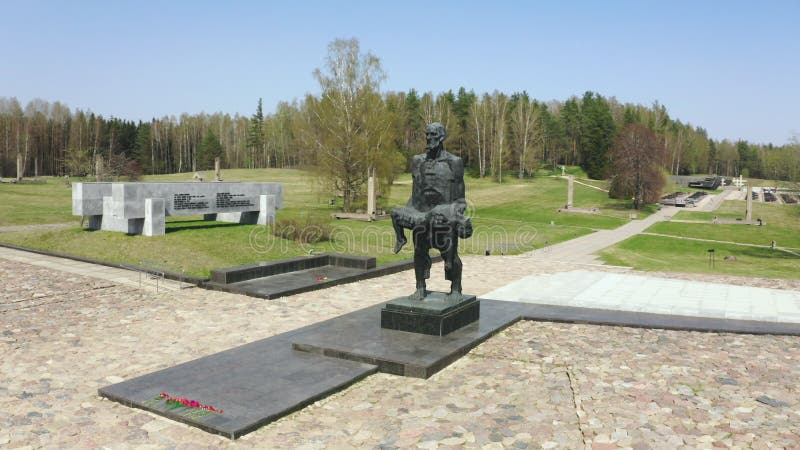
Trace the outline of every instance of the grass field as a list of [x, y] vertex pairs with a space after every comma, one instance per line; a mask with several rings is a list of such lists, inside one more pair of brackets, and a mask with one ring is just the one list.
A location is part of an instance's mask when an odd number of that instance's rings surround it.
[[[760, 218], [765, 222], [765, 226], [758, 226], [734, 224], [707, 224], [668, 222], [657, 223], [646, 230], [648, 232], [705, 239], [760, 245], [770, 245], [774, 239], [778, 246], [791, 248], [800, 249], [800, 206], [781, 205], [755, 202], [753, 208], [753, 220]], [[706, 220], [710, 221], [715, 216], [728, 219], [744, 219], [746, 201], [729, 200], [724, 202], [716, 212], [708, 213], [683, 211], [676, 215], [674, 219]]]
[[[753, 219], [760, 218], [766, 222], [765, 226], [734, 224], [659, 222], [648, 228], [645, 232], [664, 234], [674, 237], [639, 235], [604, 250], [600, 257], [608, 264], [630, 266], [640, 270], [721, 273], [781, 278], [797, 278], [800, 274], [800, 256], [787, 252], [738, 244], [769, 246], [774, 239], [779, 247], [784, 247], [795, 253], [800, 253], [800, 206], [789, 206], [764, 203], [754, 203]], [[711, 213], [683, 211], [676, 215], [674, 219], [699, 220], [710, 221], [715, 216], [727, 219], [744, 218], [745, 201], [725, 201], [717, 211]], [[708, 249], [715, 249], [716, 261], [715, 267], [709, 267]], [[680, 237], [732, 242], [736, 244], [687, 240]], [[734, 256], [737, 261], [723, 261], [724, 256]]]
[[[317, 252], [330, 251], [375, 256], [380, 263], [412, 257], [410, 244], [398, 256], [391, 253], [395, 238], [389, 221], [371, 222], [341, 221], [330, 218], [337, 207], [328, 205], [331, 196], [318, 195], [314, 176], [309, 172], [297, 170], [258, 169], [254, 170], [227, 170], [223, 172], [224, 179], [232, 181], [274, 181], [284, 183], [284, 208], [278, 212], [278, 218], [314, 223], [328, 223], [334, 232], [331, 240], [308, 245], [273, 237], [268, 227], [207, 222], [192, 216], [168, 218], [166, 235], [157, 237], [131, 236], [105, 231], [89, 231], [78, 227], [79, 218], [71, 216], [71, 191], [59, 179], [50, 179], [47, 184], [0, 185], [0, 226], [46, 223], [73, 222], [75, 226], [62, 229], [20, 231], [0, 233], [0, 241], [29, 247], [123, 263], [139, 264], [143, 260], [155, 261], [191, 274], [207, 276], [211, 269], [306, 254], [311, 249]], [[598, 207], [603, 213], [599, 215], [565, 214], [556, 212], [566, 202], [566, 180], [544, 177], [521, 180], [512, 177], [501, 185], [490, 180], [467, 177], [467, 196], [473, 212], [474, 236], [460, 243], [461, 254], [482, 254], [488, 249], [495, 253], [518, 253], [581, 236], [597, 229], [614, 228], [626, 222], [630, 209], [621, 202], [609, 199], [605, 193], [579, 185], [575, 185], [575, 205], [579, 207]], [[410, 175], [398, 179], [382, 203], [389, 207], [406, 203], [411, 189]], [[144, 177], [144, 181], [184, 181], [192, 179], [190, 173]], [[640, 217], [649, 214], [651, 210], [639, 211]]]
[[49, 178], [43, 178], [47, 183], [37, 184], [22, 184], [0, 183], [0, 226], [48, 223], [58, 223], [79, 221], [79, 219], [71, 215], [71, 188], [65, 185], [62, 179]]
[[[208, 276], [210, 269], [307, 254], [310, 249], [316, 252], [329, 251], [374, 256], [382, 263], [411, 257], [411, 244], [398, 255], [391, 254], [395, 239], [389, 221], [372, 222], [341, 221], [330, 218], [339, 207], [327, 205], [331, 196], [319, 194], [313, 174], [307, 171], [268, 169], [246, 170], [224, 170], [224, 179], [234, 181], [274, 181], [284, 183], [285, 208], [278, 212], [279, 219], [292, 219], [304, 223], [325, 223], [332, 227], [332, 239], [311, 245], [273, 237], [269, 227], [208, 222], [192, 216], [168, 218], [166, 235], [158, 237], [130, 236], [106, 231], [89, 231], [79, 227], [79, 218], [71, 216], [71, 190], [59, 179], [50, 178], [46, 184], [0, 184], [0, 226], [52, 223], [71, 223], [75, 225], [63, 229], [31, 230], [0, 233], [0, 241], [30, 247], [122, 263], [138, 264], [144, 260], [158, 262], [194, 275]], [[627, 203], [609, 199], [604, 192], [575, 184], [575, 207], [600, 208], [601, 214], [594, 215], [557, 213], [566, 200], [566, 181], [540, 171], [535, 178], [521, 180], [509, 176], [502, 185], [488, 179], [466, 177], [467, 189], [476, 235], [460, 244], [461, 254], [482, 254], [488, 249], [494, 253], [518, 253], [578, 237], [598, 229], [611, 229], [626, 223], [631, 210]], [[645, 270], [706, 272], [795, 278], [800, 267], [800, 257], [768, 249], [640, 235], [605, 250], [601, 255], [607, 263]], [[769, 245], [773, 239], [782, 247], [800, 249], [800, 207], [755, 203], [753, 216], [768, 223], [763, 227], [734, 225], [663, 222], [650, 227], [646, 232], [748, 244]], [[714, 216], [727, 219], [743, 218], [745, 201], [726, 201], [717, 211], [710, 213], [681, 211], [675, 219], [711, 221]], [[380, 202], [388, 208], [406, 203], [411, 187], [410, 175], [403, 175]], [[144, 177], [144, 181], [188, 181], [191, 173]], [[717, 267], [708, 267], [708, 248], [716, 248]], [[638, 212], [640, 218], [651, 214], [655, 208], [649, 207]], [[721, 261], [725, 255], [736, 256], [736, 262]], [[568, 168], [577, 178], [585, 175], [575, 168]], [[604, 182], [593, 182], [598, 186], [605, 186]]]
[[[779, 250], [728, 244], [710, 243], [656, 236], [637, 235], [603, 251], [600, 256], [608, 264], [633, 267], [640, 270], [653, 271], [703, 273], [722, 273], [736, 275], [777, 278], [797, 278], [800, 267], [800, 257]], [[709, 263], [709, 249], [715, 249], [715, 263], [713, 267]], [[724, 261], [725, 256], [734, 256], [736, 261]]]

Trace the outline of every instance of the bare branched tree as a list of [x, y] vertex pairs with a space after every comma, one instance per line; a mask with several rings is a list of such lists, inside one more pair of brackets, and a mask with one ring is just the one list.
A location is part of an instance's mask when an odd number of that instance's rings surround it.
[[665, 150], [663, 145], [657, 138], [654, 132], [645, 126], [638, 124], [628, 124], [618, 135], [613, 146], [612, 157], [613, 176], [610, 195], [615, 198], [633, 198], [633, 207], [638, 210], [642, 204], [657, 202], [665, 182], [661, 164]]

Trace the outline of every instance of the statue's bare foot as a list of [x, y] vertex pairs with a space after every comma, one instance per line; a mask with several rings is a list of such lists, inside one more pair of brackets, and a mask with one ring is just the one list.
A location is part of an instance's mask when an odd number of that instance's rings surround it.
[[447, 296], [447, 300], [450, 301], [458, 301], [462, 299], [463, 297], [462, 293], [460, 292], [461, 291], [451, 290], [449, 294]]
[[395, 254], [397, 254], [407, 242], [407, 239], [403, 238], [402, 240], [400, 239], [398, 239], [395, 245], [393, 252]]
[[424, 300], [426, 296], [426, 292], [425, 288], [417, 288], [417, 289], [413, 294], [409, 296], [409, 299], [414, 300], [420, 301]]

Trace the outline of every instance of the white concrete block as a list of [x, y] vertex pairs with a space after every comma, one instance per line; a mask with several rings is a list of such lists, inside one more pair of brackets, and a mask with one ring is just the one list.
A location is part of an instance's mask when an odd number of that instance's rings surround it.
[[275, 195], [259, 195], [259, 213], [257, 223], [260, 225], [271, 225], [275, 223], [276, 209], [276, 200]]
[[165, 203], [163, 198], [147, 198], [145, 201], [145, 215], [142, 234], [146, 236], [157, 236], [165, 234]]

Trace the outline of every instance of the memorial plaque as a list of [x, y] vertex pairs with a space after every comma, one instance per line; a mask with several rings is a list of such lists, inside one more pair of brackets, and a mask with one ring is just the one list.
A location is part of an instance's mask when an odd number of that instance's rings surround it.
[[[74, 183], [73, 188], [73, 215], [89, 216], [90, 229], [101, 229], [136, 234], [142, 233], [145, 217], [149, 216], [153, 227], [147, 227], [148, 235], [165, 234], [159, 216], [202, 215], [207, 219], [238, 223], [266, 224], [274, 222], [275, 210], [282, 207], [283, 186], [279, 183], [251, 183], [221, 182], [207, 183], [184, 182], [180, 183]], [[145, 204], [147, 199], [163, 201], [151, 203], [151, 209], [146, 211]], [[160, 211], [154, 210], [152, 205], [163, 205]]]

